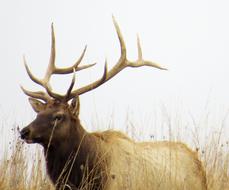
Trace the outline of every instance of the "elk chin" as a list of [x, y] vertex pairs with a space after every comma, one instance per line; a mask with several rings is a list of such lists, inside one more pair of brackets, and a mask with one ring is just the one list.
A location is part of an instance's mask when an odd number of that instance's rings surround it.
[[33, 143], [43, 144], [43, 139], [40, 137], [37, 137], [33, 138]]

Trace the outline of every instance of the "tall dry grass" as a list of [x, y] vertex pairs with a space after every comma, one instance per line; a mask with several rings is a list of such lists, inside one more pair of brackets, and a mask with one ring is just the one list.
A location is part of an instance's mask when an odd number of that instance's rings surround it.
[[42, 153], [40, 149], [35, 148], [35, 150], [29, 150], [27, 146], [19, 139], [18, 133], [18, 129], [15, 127], [13, 130], [14, 136], [13, 140], [7, 146], [4, 152], [2, 157], [0, 159], [0, 189], [3, 190], [50, 190], [54, 189], [47, 176], [45, 170], [43, 157]]
[[229, 144], [227, 140], [225, 143], [220, 143], [219, 137], [221, 136], [219, 134], [216, 138], [214, 135], [208, 138], [210, 138], [209, 144], [206, 145], [204, 149], [199, 152], [201, 160], [203, 161], [204, 166], [206, 170], [208, 187], [209, 190], [229, 190]]
[[[54, 188], [47, 176], [44, 164], [44, 160], [42, 151], [41, 147], [33, 145], [27, 145], [20, 140], [18, 134], [18, 130], [16, 127], [12, 130], [14, 138], [10, 143], [0, 150], [1, 155], [0, 160], [0, 190], [54, 190]], [[227, 141], [222, 142], [221, 138], [223, 134], [221, 130], [219, 133], [210, 135], [206, 143], [202, 146], [195, 142], [195, 147], [192, 147], [198, 152], [200, 159], [201, 159], [206, 170], [207, 176], [208, 190], [229, 190], [229, 142]], [[132, 127], [134, 129], [133, 123], [129, 123], [128, 130]], [[199, 136], [196, 131], [196, 140], [198, 143], [198, 138]], [[133, 130], [128, 132], [132, 134]], [[152, 137], [152, 141], [154, 140]]]

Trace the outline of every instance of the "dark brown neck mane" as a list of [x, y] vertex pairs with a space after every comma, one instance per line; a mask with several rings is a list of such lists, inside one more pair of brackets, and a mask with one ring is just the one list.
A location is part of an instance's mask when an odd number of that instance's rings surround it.
[[[85, 184], [90, 184], [91, 185], [89, 189], [100, 189], [102, 182], [102, 176], [98, 174], [102, 174], [101, 165], [96, 168], [96, 164], [98, 161], [100, 156], [98, 138], [84, 130], [79, 121], [75, 122], [73, 119], [71, 126], [71, 130], [68, 137], [63, 141], [59, 142], [58, 144], [50, 145], [47, 151], [47, 146], [44, 146], [44, 151], [46, 159], [46, 165], [48, 174], [53, 182], [56, 186], [56, 189], [63, 189], [64, 185], [66, 184], [72, 188], [70, 189], [77, 189], [81, 187]], [[101, 168], [98, 171], [97, 168]]]

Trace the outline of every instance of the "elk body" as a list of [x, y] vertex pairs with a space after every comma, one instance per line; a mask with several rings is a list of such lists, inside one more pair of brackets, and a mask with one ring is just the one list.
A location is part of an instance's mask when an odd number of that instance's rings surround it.
[[[29, 101], [37, 115], [36, 119], [20, 131], [21, 137], [28, 143], [37, 143], [42, 145], [44, 149], [44, 153], [48, 175], [55, 186], [57, 190], [65, 190], [70, 189], [75, 190], [82, 189], [105, 190], [174, 190], [206, 190], [206, 182], [205, 173], [196, 153], [191, 150], [184, 144], [176, 142], [135, 142], [120, 132], [110, 130], [102, 132], [97, 132], [91, 133], [87, 132], [81, 124], [79, 118], [80, 105], [79, 100], [80, 95], [96, 88], [110, 79], [126, 67], [136, 67], [147, 66], [159, 69], [164, 69], [164, 68], [152, 62], [143, 60], [140, 44], [138, 39], [138, 60], [134, 62], [127, 60], [126, 55], [126, 47], [118, 25], [114, 19], [115, 30], [116, 29], [121, 48], [121, 55], [117, 63], [109, 72], [105, 63], [104, 73], [102, 77], [94, 82], [78, 89], [73, 90], [75, 79], [75, 72], [93, 66], [94, 64], [79, 66], [80, 63], [85, 53], [85, 49], [79, 59], [72, 67], [64, 68], [57, 68], [55, 65], [55, 40], [54, 31], [52, 25], [52, 43], [50, 60], [48, 68], [43, 79], [36, 78], [30, 71], [24, 58], [26, 70], [30, 78], [36, 83], [44, 87], [47, 92], [34, 92], [26, 90], [22, 88], [25, 94], [29, 96]], [[65, 95], [61, 95], [53, 91], [49, 82], [52, 74], [67, 74], [73, 72], [73, 79]]]

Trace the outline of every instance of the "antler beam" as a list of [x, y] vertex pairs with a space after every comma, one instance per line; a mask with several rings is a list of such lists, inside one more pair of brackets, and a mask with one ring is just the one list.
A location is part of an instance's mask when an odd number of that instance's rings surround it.
[[138, 57], [137, 61], [130, 61], [127, 59], [126, 52], [126, 47], [122, 34], [118, 25], [114, 17], [113, 16], [113, 21], [116, 31], [119, 41], [121, 50], [121, 54], [119, 59], [118, 61], [113, 67], [110, 71], [107, 71], [107, 63], [105, 63], [105, 67], [104, 72], [102, 77], [96, 81], [88, 85], [81, 88], [77, 89], [72, 92], [68, 98], [69, 100], [74, 97], [82, 94], [92, 90], [98, 87], [104, 83], [109, 80], [117, 74], [122, 70], [127, 67], [138, 67], [147, 66], [152, 67], [163, 70], [168, 70], [156, 63], [149, 61], [143, 59], [142, 55], [142, 51], [140, 43], [139, 37], [137, 37]]

